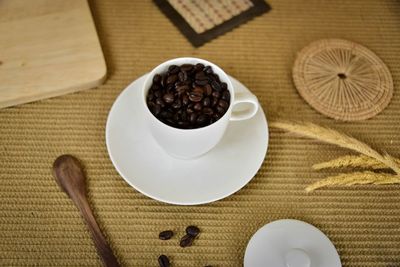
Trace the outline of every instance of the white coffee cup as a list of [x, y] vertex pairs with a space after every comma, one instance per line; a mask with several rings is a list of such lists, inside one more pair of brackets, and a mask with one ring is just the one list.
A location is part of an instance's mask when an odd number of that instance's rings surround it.
[[[147, 77], [142, 88], [142, 103], [145, 115], [145, 119], [151, 133], [156, 141], [167, 153], [176, 158], [183, 159], [189, 159], [198, 157], [206, 153], [216, 146], [224, 134], [229, 122], [250, 119], [257, 113], [259, 106], [256, 96], [250, 93], [236, 93], [231, 81], [226, 73], [218, 66], [208, 61], [197, 58], [184, 57], [169, 60], [159, 65], [152, 70]], [[223, 116], [217, 121], [207, 126], [193, 129], [181, 129], [170, 126], [162, 122], [151, 113], [147, 105], [146, 100], [147, 94], [152, 84], [153, 77], [157, 74], [162, 74], [167, 72], [169, 66], [173, 65], [194, 64], [201, 63], [207, 66], [211, 66], [215, 74], [217, 74], [222, 82], [226, 83], [231, 96], [229, 108]], [[243, 109], [243, 105], [248, 108]]]

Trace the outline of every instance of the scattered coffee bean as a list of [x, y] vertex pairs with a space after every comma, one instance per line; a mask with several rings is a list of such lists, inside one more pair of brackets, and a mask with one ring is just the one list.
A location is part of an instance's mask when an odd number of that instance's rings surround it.
[[167, 231], [163, 231], [159, 233], [159, 239], [163, 240], [167, 240], [171, 238], [173, 235], [174, 234], [173, 231], [169, 230], [165, 230]]
[[191, 246], [193, 244], [194, 238], [194, 237], [188, 234], [184, 236], [183, 236], [180, 241], [180, 246], [184, 248], [185, 247]]
[[199, 63], [195, 65], [191, 64], [184, 64], [180, 66], [174, 65], [169, 66], [167, 72], [154, 75], [146, 100], [149, 110], [161, 121], [171, 126], [186, 129], [190, 129], [202, 127], [212, 124], [220, 118], [228, 110], [230, 103], [230, 94], [226, 83], [220, 81], [219, 76], [213, 72], [212, 67]]
[[160, 255], [158, 259], [159, 266], [162, 267], [170, 267], [170, 262], [167, 256], [165, 255]]
[[187, 234], [191, 236], [195, 237], [200, 233], [200, 229], [196, 226], [190, 225], [192, 226], [188, 226], [185, 231], [186, 231]]

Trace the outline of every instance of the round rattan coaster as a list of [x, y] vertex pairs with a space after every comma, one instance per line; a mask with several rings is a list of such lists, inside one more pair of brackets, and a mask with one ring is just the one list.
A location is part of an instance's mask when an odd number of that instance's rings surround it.
[[368, 49], [358, 44], [346, 40], [334, 39], [324, 39], [312, 43], [303, 49], [298, 55], [293, 68], [293, 77], [296, 88], [302, 97], [316, 110], [329, 117], [339, 120], [350, 121], [367, 119], [372, 117], [379, 113], [388, 105], [393, 94], [393, 83], [390, 71], [384, 63], [378, 56]]

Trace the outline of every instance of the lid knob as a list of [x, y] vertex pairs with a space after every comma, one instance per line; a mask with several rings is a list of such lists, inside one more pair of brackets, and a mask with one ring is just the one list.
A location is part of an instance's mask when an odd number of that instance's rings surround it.
[[298, 248], [296, 248], [288, 251], [285, 256], [286, 266], [289, 267], [310, 267], [311, 262], [309, 257], [307, 253], [303, 250]]

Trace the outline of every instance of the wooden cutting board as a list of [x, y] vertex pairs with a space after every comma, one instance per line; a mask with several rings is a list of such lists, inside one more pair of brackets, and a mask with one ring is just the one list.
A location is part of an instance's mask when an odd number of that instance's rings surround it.
[[87, 0], [0, 0], [0, 108], [64, 94], [98, 86], [103, 82], [106, 76], [106, 65]]

